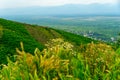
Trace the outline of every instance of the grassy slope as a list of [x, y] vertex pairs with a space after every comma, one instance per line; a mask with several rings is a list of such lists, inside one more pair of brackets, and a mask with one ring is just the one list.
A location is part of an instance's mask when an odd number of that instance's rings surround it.
[[4, 63], [2, 62], [6, 63], [6, 56], [10, 55], [14, 55], [12, 54], [15, 53], [15, 49], [16, 47], [20, 47], [20, 45], [19, 45], [22, 40], [23, 44], [24, 42], [25, 50], [31, 52], [32, 54], [34, 50], [37, 46], [40, 50], [42, 50], [44, 46], [43, 45], [38, 43], [29, 33], [25, 28], [23, 24], [16, 22], [11, 21], [2, 19], [0, 19], [0, 24], [3, 30], [2, 31], [2, 35], [1, 42], [0, 44], [3, 46], [0, 46], [0, 63]]
[[62, 38], [61, 34], [60, 34], [53, 30], [49, 28], [40, 26], [26, 25], [25, 26], [26, 28], [31, 35], [39, 42], [40, 42], [44, 44], [51, 39], [58, 38]]
[[11, 53], [15, 53], [15, 48], [18, 47], [18, 48], [20, 47], [19, 43], [22, 41], [24, 43], [25, 51], [28, 52], [33, 53], [34, 50], [37, 46], [41, 51], [44, 47], [44, 45], [49, 39], [58, 38], [63, 38], [68, 41], [74, 43], [76, 45], [84, 44], [89, 43], [94, 40], [80, 36], [70, 33], [59, 30], [57, 30], [45, 27], [38, 26], [26, 24], [16, 22], [3, 19], [0, 19], [0, 25], [3, 30], [2, 29], [2, 33], [0, 41], [0, 63], [6, 63], [6, 56], [10, 55], [14, 55]]
[[88, 38], [78, 35], [72, 33], [66, 32], [62, 30], [59, 30], [46, 27], [36, 26], [31, 25], [27, 25], [25, 26], [29, 33], [39, 42], [43, 43], [43, 44], [50, 40], [50, 39], [61, 38], [65, 39], [65, 40], [74, 44], [74, 45], [81, 46], [79, 45], [84, 44], [91, 43], [93, 40], [93, 42], [97, 42], [96, 41], [89, 38]]
[[81, 44], [85, 44], [93, 42], [98, 42], [92, 39], [88, 38], [78, 35], [71, 33], [59, 30], [53, 29], [60, 34], [62, 34], [60, 35], [64, 37], [63, 38], [70, 42], [74, 43], [75, 45], [80, 46]]

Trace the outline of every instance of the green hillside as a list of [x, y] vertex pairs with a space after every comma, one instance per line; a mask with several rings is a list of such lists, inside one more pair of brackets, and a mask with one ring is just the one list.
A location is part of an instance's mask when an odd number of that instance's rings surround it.
[[18, 44], [22, 41], [25, 45], [24, 46], [26, 51], [30, 51], [32, 53], [37, 46], [40, 50], [42, 50], [44, 46], [43, 45], [38, 43], [29, 33], [25, 28], [23, 24], [16, 22], [11, 21], [2, 19], [0, 19], [0, 24], [2, 31], [0, 32], [2, 32], [0, 44], [1, 45], [0, 48], [0, 55], [1, 53], [0, 58], [1, 59], [0, 62], [1, 64], [4, 60], [5, 62], [6, 63], [5, 59], [6, 61], [6, 56], [10, 55], [9, 56], [13, 55], [14, 52], [15, 54], [15, 48], [21, 46]]
[[94, 40], [80, 36], [70, 33], [59, 30], [56, 30], [51, 28], [39, 26], [26, 24], [13, 21], [2, 19], [0, 19], [0, 60], [1, 58], [0, 63], [6, 63], [6, 56], [10, 56], [14, 54], [12, 53], [15, 53], [15, 48], [19, 48], [19, 43], [22, 42], [24, 43], [24, 47], [26, 52], [29, 52], [33, 54], [35, 48], [39, 48], [41, 51], [45, 47], [44, 44], [51, 39], [58, 38], [62, 38], [66, 40], [67, 41], [71, 42], [75, 45], [80, 46], [80, 44], [86, 44], [91, 42], [92, 41]]
[[97, 42], [96, 41], [89, 38], [86, 38], [82, 36], [78, 35], [68, 32], [67, 32], [60, 30], [50, 28], [46, 27], [39, 26], [29, 25], [28, 24], [26, 25], [25, 26], [28, 31], [33, 37], [34, 38], [39, 42], [43, 43], [43, 44], [50, 40], [50, 39], [61, 38], [65, 39], [65, 40], [75, 44], [76, 45], [80, 46], [80, 44], [85, 44], [89, 43], [93, 41], [93, 42]]
[[95, 43], [99, 41], [97, 41], [77, 35], [67, 32], [50, 28], [46, 27], [39, 26], [21, 23], [16, 22], [3, 19], [0, 19], [0, 80], [120, 80], [120, 49], [119, 47], [116, 51], [112, 46], [105, 44], [107, 43]]

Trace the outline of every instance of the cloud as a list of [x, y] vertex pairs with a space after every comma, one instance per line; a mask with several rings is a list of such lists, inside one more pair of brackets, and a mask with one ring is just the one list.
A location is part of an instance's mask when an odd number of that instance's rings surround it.
[[108, 3], [113, 4], [117, 2], [117, 0], [0, 0], [0, 8], [12, 8], [23, 7], [38, 6], [58, 6], [68, 4], [87, 4], [98, 3], [103, 4]]

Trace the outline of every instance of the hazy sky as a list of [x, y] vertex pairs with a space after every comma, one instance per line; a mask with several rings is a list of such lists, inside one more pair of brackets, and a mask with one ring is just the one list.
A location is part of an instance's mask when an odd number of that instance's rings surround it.
[[103, 4], [107, 3], [112, 4], [116, 4], [120, 1], [116, 0], [0, 0], [0, 7], [1, 9], [10, 8], [24, 7], [37, 6], [58, 6], [68, 4], [87, 4], [98, 3]]

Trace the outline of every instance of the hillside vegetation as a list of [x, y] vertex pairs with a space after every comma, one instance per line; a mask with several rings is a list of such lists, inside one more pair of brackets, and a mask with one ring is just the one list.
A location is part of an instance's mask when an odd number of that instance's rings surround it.
[[7, 63], [6, 58], [6, 56], [11, 56], [15, 54], [16, 52], [15, 53], [15, 48], [19, 48], [20, 45], [18, 44], [21, 42], [23, 42], [25, 46], [24, 47], [25, 51], [30, 52], [32, 55], [34, 51], [34, 50], [36, 47], [40, 49], [41, 50], [43, 50], [45, 46], [44, 45], [45, 43], [51, 39], [58, 38], [62, 38], [68, 41], [73, 43], [78, 46], [83, 43], [84, 44], [90, 43], [91, 41], [95, 41], [94, 40], [80, 36], [66, 32], [59, 30], [55, 30], [51, 28], [44, 27], [35, 25], [31, 25], [17, 22], [3, 19], [0, 19], [0, 64], [3, 63]]
[[108, 45], [105, 43], [101, 43], [92, 39], [77, 35], [63, 31], [45, 27], [20, 23], [3, 19], [0, 19], [0, 68], [1, 66], [0, 73], [0, 80], [120, 80], [120, 50], [119, 46], [117, 50], [113, 49], [113, 46]]
[[[112, 49], [112, 47], [108, 45], [102, 43], [98, 44], [91, 43], [87, 44], [86, 50], [82, 52], [77, 52], [72, 48], [75, 47], [71, 44], [61, 39], [53, 39], [46, 44], [47, 48], [40, 52], [38, 48], [36, 48], [33, 55], [24, 51], [23, 43], [21, 43], [21, 50], [20, 50], [17, 48], [16, 50], [18, 54], [15, 56], [17, 61], [13, 62], [8, 58], [8, 65], [2, 65], [4, 66], [0, 72], [0, 79], [3, 80], [119, 80], [120, 78], [120, 55]], [[83, 47], [82, 47], [80, 48], [85, 48]]]
[[25, 28], [23, 24], [15, 22], [2, 19], [0, 19], [0, 25], [2, 29], [1, 32], [2, 32], [1, 36], [0, 51], [0, 63], [3, 63], [5, 61], [6, 64], [6, 56], [14, 55], [12, 54], [15, 53], [15, 48], [20, 46], [19, 44], [21, 40], [25, 45], [25, 49], [26, 51], [30, 51], [32, 54], [32, 50], [33, 52], [36, 47], [37, 47], [41, 50], [43, 49], [43, 45], [38, 43], [28, 32]]

